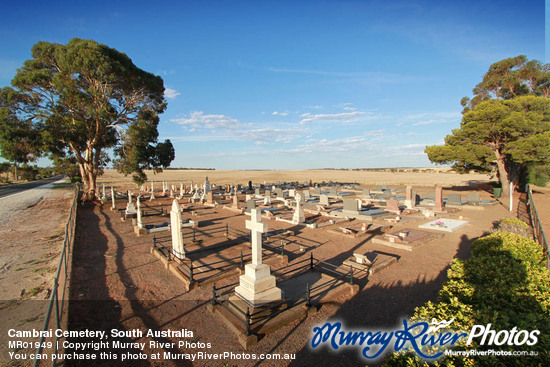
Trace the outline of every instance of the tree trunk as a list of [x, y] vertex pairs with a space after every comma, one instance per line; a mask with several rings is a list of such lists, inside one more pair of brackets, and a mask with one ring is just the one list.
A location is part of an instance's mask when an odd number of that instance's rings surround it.
[[510, 181], [504, 160], [504, 156], [501, 155], [500, 151], [496, 150], [495, 151], [496, 161], [498, 170], [499, 178], [501, 184], [502, 190], [502, 196], [505, 197], [510, 195]]
[[81, 175], [83, 186], [83, 200], [91, 201], [95, 200], [96, 196], [96, 179], [97, 173], [94, 173], [92, 164], [87, 163], [79, 164], [79, 168]]

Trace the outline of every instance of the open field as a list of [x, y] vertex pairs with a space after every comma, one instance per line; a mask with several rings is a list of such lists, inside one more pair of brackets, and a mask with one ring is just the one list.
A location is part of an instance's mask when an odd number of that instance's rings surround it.
[[[167, 170], [156, 175], [151, 171], [146, 171], [149, 181], [168, 181], [176, 182], [183, 181], [186, 186], [191, 180], [198, 184], [202, 184], [207, 176], [212, 184], [247, 184], [249, 180], [255, 183], [285, 181], [295, 181], [302, 182], [311, 180], [315, 182], [329, 181], [340, 182], [353, 182], [363, 185], [399, 185], [432, 186], [436, 185], [447, 186], [466, 186], [470, 184], [486, 183], [490, 181], [490, 175], [483, 173], [458, 174], [453, 172], [448, 168], [417, 168], [418, 172], [412, 172], [413, 169], [409, 168], [400, 172], [382, 171], [322, 170], [267, 170], [263, 171], [211, 170]], [[130, 175], [126, 177], [114, 170], [105, 170], [105, 174], [98, 178], [98, 183], [112, 184], [118, 186], [133, 183]]]

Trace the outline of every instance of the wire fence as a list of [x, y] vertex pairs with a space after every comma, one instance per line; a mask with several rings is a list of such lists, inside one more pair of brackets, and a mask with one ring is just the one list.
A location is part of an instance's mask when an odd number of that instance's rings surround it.
[[542, 224], [533, 199], [532, 189], [531, 189], [530, 185], [527, 185], [528, 197], [528, 201], [527, 203], [531, 220], [531, 224], [533, 228], [536, 241], [542, 246], [546, 260], [546, 267], [550, 272], [550, 255], [548, 249], [548, 242], [545, 234], [544, 229]]
[[[56, 274], [53, 280], [52, 291], [42, 330], [43, 331], [39, 346], [36, 354], [41, 355], [46, 345], [54, 354], [58, 352], [58, 342], [59, 338], [55, 332], [46, 340], [46, 331], [59, 329], [63, 330], [67, 330], [68, 314], [68, 305], [72, 248], [74, 243], [77, 209], [77, 205], [80, 193], [80, 185], [75, 185], [73, 200], [67, 221], [65, 226], [64, 241]], [[39, 366], [43, 360], [38, 358], [34, 362], [33, 366]], [[50, 362], [52, 366], [58, 364], [57, 360], [52, 359]]]

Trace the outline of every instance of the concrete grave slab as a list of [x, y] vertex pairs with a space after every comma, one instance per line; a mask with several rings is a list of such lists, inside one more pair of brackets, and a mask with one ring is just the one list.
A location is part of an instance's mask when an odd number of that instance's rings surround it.
[[372, 244], [379, 244], [402, 250], [412, 251], [415, 247], [435, 240], [444, 236], [443, 234], [430, 232], [417, 229], [403, 229], [395, 231], [377, 237], [372, 240]]
[[419, 228], [441, 231], [449, 232], [453, 232], [463, 227], [469, 223], [468, 221], [458, 220], [452, 219], [442, 218], [440, 219], [434, 220], [424, 224], [420, 225], [419, 224]]

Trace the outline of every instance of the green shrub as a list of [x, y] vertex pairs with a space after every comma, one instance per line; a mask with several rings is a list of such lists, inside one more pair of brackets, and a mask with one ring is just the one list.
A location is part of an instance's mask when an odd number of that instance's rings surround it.
[[[450, 328], [469, 332], [474, 325], [492, 324], [492, 330], [511, 330], [514, 326], [519, 330], [540, 330], [538, 343], [534, 346], [482, 346], [477, 344], [465, 346], [466, 338], [461, 339], [460, 343], [453, 350], [488, 349], [518, 351], [522, 350], [537, 351], [538, 357], [470, 356], [472, 357], [446, 356], [433, 364], [437, 366], [491, 366], [498, 365], [515, 366], [550, 365], [550, 286], [548, 270], [544, 267], [544, 255], [540, 246], [532, 240], [513, 233], [505, 232], [496, 232], [471, 243], [472, 257], [468, 260], [455, 259], [448, 273], [448, 280], [440, 291], [436, 303], [429, 302], [415, 310], [412, 320], [431, 320], [432, 318], [448, 320], [456, 318]], [[386, 357], [385, 366], [423, 366], [429, 364], [410, 353], [396, 353]]]

